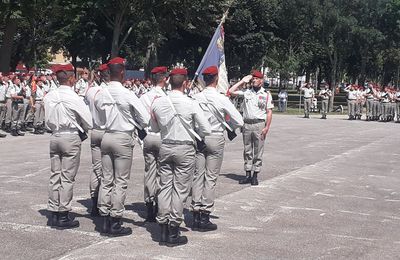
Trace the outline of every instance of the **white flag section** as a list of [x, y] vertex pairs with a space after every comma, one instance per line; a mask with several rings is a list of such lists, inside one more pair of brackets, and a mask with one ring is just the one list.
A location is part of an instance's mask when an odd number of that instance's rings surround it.
[[229, 84], [226, 66], [224, 50], [224, 34], [223, 23], [225, 16], [224, 17], [220, 24], [217, 28], [202, 60], [196, 72], [196, 77], [202, 78], [202, 73], [207, 67], [212, 66], [217, 66], [219, 69], [219, 81], [217, 89], [222, 93], [226, 93], [229, 88]]

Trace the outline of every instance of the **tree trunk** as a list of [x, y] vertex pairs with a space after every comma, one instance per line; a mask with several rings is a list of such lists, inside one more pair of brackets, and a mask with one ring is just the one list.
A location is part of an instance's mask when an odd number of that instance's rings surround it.
[[334, 98], [336, 85], [336, 81], [338, 62], [338, 55], [336, 49], [333, 54], [332, 67], [330, 78], [331, 84], [332, 97], [330, 98], [329, 103], [328, 111], [333, 111], [334, 105]]
[[363, 50], [362, 52], [361, 63], [360, 74], [358, 82], [358, 84], [363, 85], [364, 85], [366, 77], [366, 70], [367, 58], [368, 50]]
[[5, 32], [3, 38], [2, 45], [0, 49], [0, 72], [7, 73], [9, 72], [10, 68], [10, 64], [12, 51], [14, 35], [15, 35], [17, 28], [17, 19], [7, 17], [6, 22]]

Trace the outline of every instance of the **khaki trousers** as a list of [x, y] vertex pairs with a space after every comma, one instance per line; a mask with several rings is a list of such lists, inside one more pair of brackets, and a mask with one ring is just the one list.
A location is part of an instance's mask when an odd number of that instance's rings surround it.
[[372, 117], [373, 115], [373, 107], [374, 103], [373, 99], [367, 99], [366, 102], [366, 113], [367, 117]]
[[6, 98], [6, 110], [5, 123], [7, 124], [11, 124], [12, 118], [12, 101], [9, 97], [7, 100]]
[[326, 116], [328, 111], [328, 109], [329, 99], [325, 99], [321, 100], [321, 112], [323, 116]]
[[378, 100], [374, 100], [373, 105], [373, 109], [372, 114], [373, 112], [373, 117], [379, 117], [381, 112], [380, 109], [380, 102]]
[[73, 188], [75, 180], [75, 177], [79, 168], [80, 163], [81, 141], [78, 134], [53, 134], [50, 139], [51, 177], [50, 175], [49, 189], [48, 210], [55, 212], [71, 211], [71, 203], [73, 196]]
[[99, 190], [99, 194], [98, 207], [101, 215], [121, 218], [124, 211], [124, 203], [126, 198], [126, 194], [132, 163], [132, 158], [134, 143], [134, 139], [132, 138], [132, 134], [119, 132], [114, 132], [110, 133], [106, 132], [103, 136], [101, 144], [103, 174]]
[[44, 102], [42, 101], [36, 101], [35, 105], [34, 122], [34, 126], [37, 127], [42, 126], [44, 121], [44, 115], [45, 117], [44, 110]]
[[397, 119], [400, 120], [400, 104], [399, 100], [396, 104], [396, 109]]
[[147, 203], [152, 202], [156, 200], [159, 189], [159, 155], [161, 144], [161, 139], [159, 135], [155, 135], [149, 133], [143, 141], [143, 154], [145, 163], [144, 184], [144, 201]]
[[381, 110], [382, 120], [386, 120], [389, 114], [390, 108], [390, 103], [384, 103], [382, 102], [381, 106]]
[[93, 129], [91, 132], [91, 137], [90, 142], [92, 157], [92, 170], [90, 178], [90, 196], [93, 198], [98, 197], [99, 189], [101, 180], [102, 172], [102, 165], [101, 148], [101, 144], [104, 133], [104, 131], [103, 130]]
[[4, 102], [0, 102], [0, 128], [2, 124], [5, 119], [6, 115], [7, 109], [5, 101]]
[[348, 100], [348, 114], [349, 116], [353, 116], [354, 118], [356, 111], [356, 100]]
[[192, 188], [192, 200], [191, 207], [193, 211], [202, 211], [211, 212], [214, 205], [216, 183], [222, 166], [225, 142], [225, 139], [223, 135], [210, 135], [205, 138], [206, 147], [205, 151], [196, 153], [196, 164]]
[[310, 110], [311, 110], [312, 98], [304, 98], [304, 112], [305, 116], [309, 116]]
[[24, 122], [24, 117], [25, 115], [24, 110], [25, 106], [23, 103], [19, 103], [13, 102], [12, 105], [12, 121], [11, 128], [15, 129], [19, 129], [22, 125]]
[[261, 122], [252, 124], [245, 123], [243, 127], [243, 132], [244, 154], [243, 152], [244, 160], [244, 170], [249, 171], [260, 172], [262, 165], [262, 159], [264, 151], [264, 146], [265, 140], [261, 140], [261, 134], [262, 130], [265, 126], [265, 122]]
[[171, 225], [178, 226], [183, 222], [183, 213], [184, 203], [188, 197], [192, 182], [195, 166], [195, 149], [193, 145], [162, 144], [160, 150], [160, 191], [158, 195], [158, 214], [157, 219], [158, 223], [163, 224], [170, 223]]

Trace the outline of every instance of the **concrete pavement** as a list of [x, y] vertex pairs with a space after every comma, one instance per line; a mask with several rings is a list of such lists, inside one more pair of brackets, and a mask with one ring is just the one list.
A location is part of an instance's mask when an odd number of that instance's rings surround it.
[[294, 116], [274, 115], [271, 131], [267, 141], [260, 185], [256, 187], [238, 185], [237, 181], [243, 174], [242, 143], [241, 136], [226, 145], [225, 158], [217, 189], [217, 201], [213, 220], [220, 227], [217, 231], [204, 233], [192, 232], [183, 225], [182, 232], [190, 239], [187, 245], [173, 248], [161, 247], [154, 240], [158, 235], [158, 226], [154, 224], [144, 224], [145, 209], [143, 205], [143, 158], [137, 145], [134, 151], [134, 160], [125, 213], [126, 225], [133, 227], [133, 235], [121, 238], [107, 238], [99, 236], [87, 211], [90, 206], [89, 195], [90, 153], [88, 140], [84, 143], [80, 169], [77, 178], [74, 193], [73, 212], [82, 224], [78, 229], [63, 231], [53, 230], [46, 226], [47, 185], [49, 172], [48, 136], [28, 136], [16, 138], [8, 137], [0, 141], [0, 192], [1, 196], [0, 221], [0, 237], [3, 245], [0, 250], [0, 259], [126, 259], [292, 259], [397, 259], [400, 254], [400, 185], [399, 169], [400, 149], [399, 124], [370, 122], [348, 121], [341, 116], [320, 120], [317, 115], [308, 120]]

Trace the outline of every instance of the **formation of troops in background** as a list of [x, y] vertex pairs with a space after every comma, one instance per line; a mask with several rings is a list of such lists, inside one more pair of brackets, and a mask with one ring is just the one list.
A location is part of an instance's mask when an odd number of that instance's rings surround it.
[[[141, 145], [145, 162], [144, 185], [144, 201], [147, 208], [147, 222], [157, 222], [160, 227], [159, 244], [173, 246], [187, 243], [187, 238], [180, 234], [179, 228], [183, 220], [184, 205], [191, 192], [192, 230], [201, 232], [216, 230], [218, 226], [210, 221], [210, 214], [214, 208], [216, 184], [222, 164], [226, 137], [230, 140], [234, 140], [238, 128], [242, 130], [244, 145], [244, 169], [246, 176], [239, 183], [258, 185], [258, 175], [261, 171], [264, 144], [271, 125], [273, 104], [271, 94], [263, 89], [264, 81], [262, 72], [255, 71], [238, 82], [229, 90], [229, 95], [243, 98], [243, 117], [227, 96], [218, 92], [218, 68], [214, 66], [206, 68], [202, 73], [206, 87], [201, 91], [191, 92], [186, 68], [175, 68], [170, 71], [165, 67], [156, 67], [151, 72], [151, 82], [147, 82], [149, 87], [134, 86], [125, 81], [125, 59], [117, 57], [98, 67], [96, 82], [89, 84], [87, 71], [76, 83], [73, 65], [60, 65], [54, 68], [54, 75], [35, 78], [19, 76], [3, 76], [2, 81], [7, 83], [2, 111], [12, 111], [11, 118], [7, 117], [6, 128], [13, 135], [23, 135], [23, 131], [32, 126], [36, 134], [43, 134], [46, 130], [50, 132], [50, 149], [51, 171], [48, 189], [49, 226], [58, 229], [78, 228], [80, 222], [70, 215], [75, 177], [79, 168], [82, 142], [89, 137], [92, 154], [92, 171], [90, 181], [90, 194], [92, 201], [91, 217], [102, 219], [101, 225], [95, 228], [104, 236], [120, 236], [132, 234], [131, 228], [123, 225], [124, 204], [130, 176], [135, 138]], [[32, 125], [27, 114], [36, 112]]]

